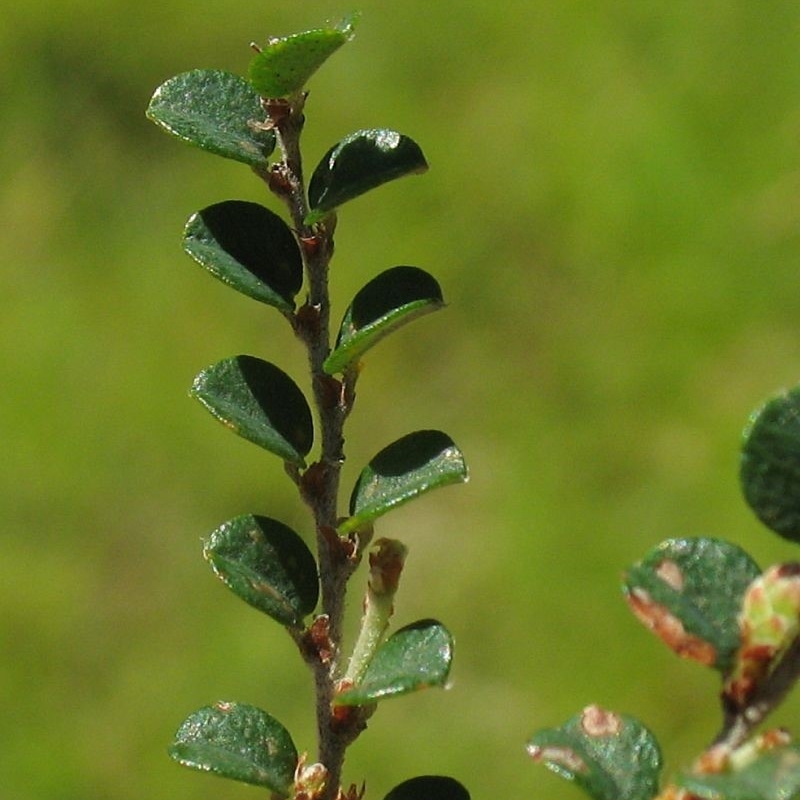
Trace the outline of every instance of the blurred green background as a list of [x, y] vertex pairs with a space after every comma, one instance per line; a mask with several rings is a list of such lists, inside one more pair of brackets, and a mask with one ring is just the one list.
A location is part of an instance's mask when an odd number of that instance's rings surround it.
[[[386, 186], [341, 210], [332, 282], [337, 320], [353, 293], [379, 270], [401, 263], [420, 265], [439, 277], [450, 306], [381, 344], [367, 360], [349, 436], [346, 486], [376, 450], [413, 428], [442, 427], [461, 445], [471, 466], [471, 484], [438, 492], [387, 517], [378, 530], [411, 546], [396, 622], [436, 615], [456, 633], [453, 689], [385, 703], [350, 753], [345, 780], [367, 783], [370, 799], [415, 773], [452, 773], [480, 797], [578, 798], [581, 793], [525, 759], [524, 741], [535, 728], [560, 723], [590, 702], [642, 717], [664, 744], [668, 770], [683, 766], [709, 741], [718, 724], [716, 675], [675, 659], [631, 617], [619, 593], [620, 572], [665, 537], [707, 534], [741, 543], [763, 564], [797, 557], [795, 548], [764, 531], [743, 505], [737, 483], [738, 436], [747, 416], [767, 395], [800, 379], [800, 10], [794, 0], [449, 3], [362, 0], [358, 35], [311, 82], [305, 147], [312, 166], [328, 147], [358, 127], [392, 126], [416, 138], [432, 166], [427, 175]], [[245, 168], [171, 141], [143, 117], [150, 94], [164, 79], [192, 67], [246, 69], [249, 42], [305, 29], [353, 9], [329, 0], [303, 2], [29, 0], [0, 10], [2, 370], [2, 513], [0, 787], [9, 800], [192, 800], [257, 797], [259, 790], [179, 769], [164, 751], [184, 715], [218, 698], [255, 703], [284, 721], [301, 748], [313, 749], [310, 680], [284, 633], [216, 582], [200, 556], [200, 537], [239, 512], [267, 513], [309, 534], [304, 514], [276, 460], [228, 433], [185, 395], [194, 373], [220, 358], [244, 351], [269, 358], [303, 381], [301, 350], [277, 314], [221, 286], [180, 252], [180, 232], [190, 212], [233, 197], [275, 205]], [[796, 699], [774, 720], [800, 729]], [[358, 616], [361, 572], [351, 606]]]

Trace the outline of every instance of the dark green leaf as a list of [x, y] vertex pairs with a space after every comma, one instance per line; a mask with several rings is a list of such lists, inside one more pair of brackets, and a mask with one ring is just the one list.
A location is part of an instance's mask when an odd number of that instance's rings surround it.
[[353, 133], [329, 150], [312, 175], [309, 185], [308, 194], [311, 211], [306, 220], [309, 224], [317, 221], [340, 205], [384, 183], [403, 176], [427, 171], [427, 163], [419, 146], [411, 138], [388, 129], [370, 129]]
[[296, 240], [288, 226], [278, 215], [255, 203], [242, 201], [226, 201], [208, 207], [194, 214], [185, 227], [183, 244], [185, 251], [221, 281], [250, 297], [285, 311], [294, 310], [294, 298], [302, 285], [303, 273], [302, 257]]
[[319, 587], [315, 560], [309, 549], [296, 532], [278, 521], [261, 516], [243, 515], [223, 524], [211, 534], [204, 546], [204, 555], [219, 578], [236, 594], [248, 603], [286, 626], [300, 626], [302, 619], [314, 609], [317, 603]]
[[720, 774], [698, 775], [687, 774], [680, 777], [676, 783], [696, 797], [705, 800], [800, 800], [800, 750], [796, 747], [787, 747], [765, 753], [748, 765], [739, 770]]
[[149, 119], [180, 139], [215, 154], [254, 166], [264, 167], [275, 146], [275, 137], [272, 131], [261, 130], [251, 125], [252, 121], [263, 121], [265, 117], [260, 98], [247, 81], [231, 73], [217, 70], [193, 70], [174, 77], [162, 84], [153, 95], [146, 112]]
[[468, 480], [468, 472], [462, 453], [450, 438], [442, 432], [433, 430], [423, 430], [409, 434], [386, 447], [374, 457], [361, 473], [350, 498], [350, 517], [343, 521], [339, 528], [340, 533], [348, 533], [384, 514], [393, 508], [435, 488]]
[[304, 456], [309, 453], [313, 440], [313, 422], [310, 409], [301, 391], [288, 375], [272, 364], [248, 355], [240, 355], [220, 362], [204, 370], [195, 378], [191, 392], [220, 421], [239, 435], [290, 462], [305, 467]]
[[395, 787], [385, 796], [384, 800], [470, 800], [470, 796], [466, 788], [453, 778], [442, 776], [420, 776], [405, 781]]
[[338, 25], [321, 28], [270, 40], [264, 48], [252, 59], [249, 69], [249, 79], [256, 91], [265, 98], [285, 98], [302, 90], [313, 73], [341, 46], [352, 39], [356, 16], [350, 16]]
[[398, 266], [385, 271], [372, 280], [359, 291], [345, 314], [338, 336], [335, 348], [325, 362], [324, 367], [329, 374], [338, 373], [392, 331], [424, 314], [441, 308], [444, 303], [440, 286], [430, 274], [418, 268], [410, 266]]
[[337, 703], [345, 705], [361, 705], [435, 686], [445, 686], [451, 665], [453, 650], [452, 636], [446, 628], [435, 620], [422, 620], [398, 630], [379, 647], [359, 684], [339, 694], [336, 699]]
[[740, 472], [743, 491], [746, 500], [760, 520], [778, 534], [792, 541], [800, 542], [800, 386], [773, 398], [753, 414], [744, 432]]
[[651, 732], [635, 718], [604, 711], [596, 706], [590, 706], [559, 728], [539, 731], [530, 740], [527, 747], [529, 753], [534, 759], [568, 780], [573, 781], [596, 800], [651, 800], [657, 793], [662, 762], [659, 746]]
[[629, 604], [636, 615], [670, 647], [680, 655], [718, 669], [724, 673], [731, 667], [740, 642], [740, 634], [737, 616], [747, 587], [760, 573], [760, 569], [745, 551], [729, 542], [703, 537], [667, 540], [654, 549], [639, 563], [628, 570], [623, 586]]
[[239, 781], [265, 787], [285, 798], [290, 792], [299, 756], [289, 734], [279, 722], [262, 710], [245, 704], [220, 702], [212, 706], [204, 707], [187, 718], [178, 730], [169, 751], [171, 757], [183, 765]]

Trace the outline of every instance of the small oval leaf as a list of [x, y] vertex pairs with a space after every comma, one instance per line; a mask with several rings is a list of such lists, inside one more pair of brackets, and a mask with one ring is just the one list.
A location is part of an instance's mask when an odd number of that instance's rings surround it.
[[273, 364], [249, 355], [240, 355], [219, 362], [202, 371], [195, 379], [190, 392], [220, 421], [239, 435], [290, 462], [305, 467], [304, 457], [310, 450], [313, 440], [313, 422], [311, 412], [304, 395], [291, 378]]
[[426, 171], [428, 166], [420, 147], [410, 138], [395, 131], [387, 129], [371, 129], [355, 132], [330, 149], [313, 173], [309, 183], [308, 195], [311, 212], [306, 219], [307, 224], [312, 224], [343, 203], [389, 181], [407, 175]]
[[430, 274], [421, 269], [411, 266], [396, 266], [380, 274], [363, 287], [356, 295], [344, 316], [334, 349], [324, 363], [324, 370], [330, 374], [341, 371], [391, 332], [422, 315], [443, 307], [444, 303], [440, 285]]
[[239, 597], [285, 626], [300, 627], [304, 617], [313, 611], [317, 604], [319, 587], [316, 563], [308, 547], [296, 532], [282, 523], [270, 518], [252, 515], [243, 515], [223, 524], [210, 535], [204, 546], [204, 555], [211, 565], [216, 575]]
[[669, 539], [654, 549], [640, 562], [628, 570], [623, 585], [628, 603], [639, 619], [677, 653], [726, 673], [731, 667], [740, 644], [738, 616], [747, 586], [761, 573], [759, 567], [745, 551], [731, 543], [710, 538]]
[[378, 648], [361, 681], [355, 686], [337, 695], [335, 702], [342, 705], [362, 705], [390, 697], [398, 696], [434, 686], [445, 686], [451, 665], [453, 652], [453, 639], [448, 630], [436, 620], [421, 620], [398, 630]]
[[189, 716], [179, 728], [169, 751], [171, 757], [183, 765], [195, 769], [214, 773], [223, 777], [268, 788], [283, 798], [290, 794], [298, 759], [297, 751], [287, 730], [274, 718], [260, 709], [244, 704], [220, 702], [201, 709]]
[[277, 215], [256, 203], [241, 201], [225, 201], [208, 207], [194, 214], [187, 223], [184, 233], [183, 245], [186, 252], [222, 282], [254, 299], [288, 312], [294, 311], [294, 298], [302, 285], [303, 273], [302, 257], [296, 240], [287, 224]]
[[285, 98], [302, 90], [313, 73], [338, 49], [353, 38], [357, 15], [351, 15], [336, 26], [331, 26], [273, 39], [251, 60], [248, 76], [251, 84], [260, 95], [266, 98]]
[[676, 781], [677, 785], [684, 789], [694, 797], [704, 800], [800, 800], [800, 749], [795, 746], [771, 751], [763, 754], [741, 769], [720, 774], [684, 774]]
[[529, 741], [527, 749], [532, 758], [568, 780], [573, 781], [596, 800], [650, 800], [657, 795], [662, 762], [660, 749], [653, 735], [644, 725], [634, 718], [606, 711], [596, 706], [590, 706], [559, 728], [539, 731]]
[[794, 542], [800, 542], [800, 386], [769, 401], [752, 415], [743, 435], [740, 475], [745, 499], [760, 520], [779, 535]]
[[393, 508], [433, 489], [455, 483], [464, 482], [468, 479], [468, 471], [462, 453], [449, 436], [437, 430], [423, 430], [406, 435], [380, 451], [361, 472], [350, 498], [350, 516], [339, 525], [339, 533], [348, 533], [384, 514]]
[[407, 780], [396, 786], [385, 796], [384, 800], [470, 800], [470, 795], [466, 788], [453, 778], [445, 776], [420, 776]]
[[275, 136], [272, 131], [259, 129], [250, 124], [265, 118], [260, 98], [248, 82], [236, 75], [224, 71], [199, 69], [183, 73], [168, 80], [157, 89], [151, 99], [146, 112], [148, 118], [168, 132], [186, 142], [217, 155], [262, 168], [275, 147]]

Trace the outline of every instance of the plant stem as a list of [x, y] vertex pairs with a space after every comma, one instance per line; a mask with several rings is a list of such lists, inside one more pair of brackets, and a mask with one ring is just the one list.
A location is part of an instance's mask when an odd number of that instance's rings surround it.
[[341, 775], [346, 749], [363, 729], [365, 716], [357, 710], [341, 719], [335, 715], [333, 701], [340, 670], [340, 654], [347, 582], [358, 564], [361, 550], [349, 539], [343, 539], [337, 532], [340, 472], [344, 457], [344, 424], [354, 402], [356, 373], [352, 371], [340, 381], [324, 372], [323, 364], [330, 351], [330, 302], [328, 282], [329, 263], [333, 254], [336, 219], [333, 213], [311, 227], [305, 223], [308, 209], [300, 148], [300, 139], [304, 123], [303, 107], [305, 95], [289, 101], [264, 101], [264, 108], [274, 129], [283, 159], [268, 173], [262, 174], [273, 192], [287, 204], [301, 249], [308, 286], [306, 303], [290, 318], [296, 333], [307, 348], [314, 401], [318, 414], [320, 433], [320, 458], [297, 479], [301, 494], [311, 509], [315, 522], [321, 590], [321, 614], [309, 630], [312, 647], [304, 647], [304, 655], [315, 673], [318, 759], [327, 771], [327, 782], [318, 800], [335, 800], [340, 791]]
[[784, 699], [800, 677], [800, 636], [790, 645], [767, 679], [762, 682], [757, 690], [744, 707], [726, 708], [727, 697], [723, 695], [723, 704], [725, 717], [722, 729], [713, 742], [712, 746], [724, 745], [732, 751], [743, 744], [753, 732]]

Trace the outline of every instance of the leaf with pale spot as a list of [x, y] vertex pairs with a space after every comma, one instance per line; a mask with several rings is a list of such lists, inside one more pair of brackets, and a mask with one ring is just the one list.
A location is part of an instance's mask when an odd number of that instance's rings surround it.
[[740, 632], [737, 618], [746, 589], [760, 573], [759, 567], [745, 551], [732, 543], [711, 538], [698, 537], [667, 540], [655, 548], [639, 563], [629, 568], [624, 578], [623, 587], [628, 603], [637, 616], [672, 649], [680, 655], [727, 673], [731, 667], [740, 643]]
[[657, 794], [662, 762], [660, 748], [652, 733], [640, 722], [634, 718], [606, 711], [591, 705], [559, 728], [540, 730], [530, 740], [527, 749], [531, 757], [567, 780], [573, 781], [595, 800], [651, 800]]

